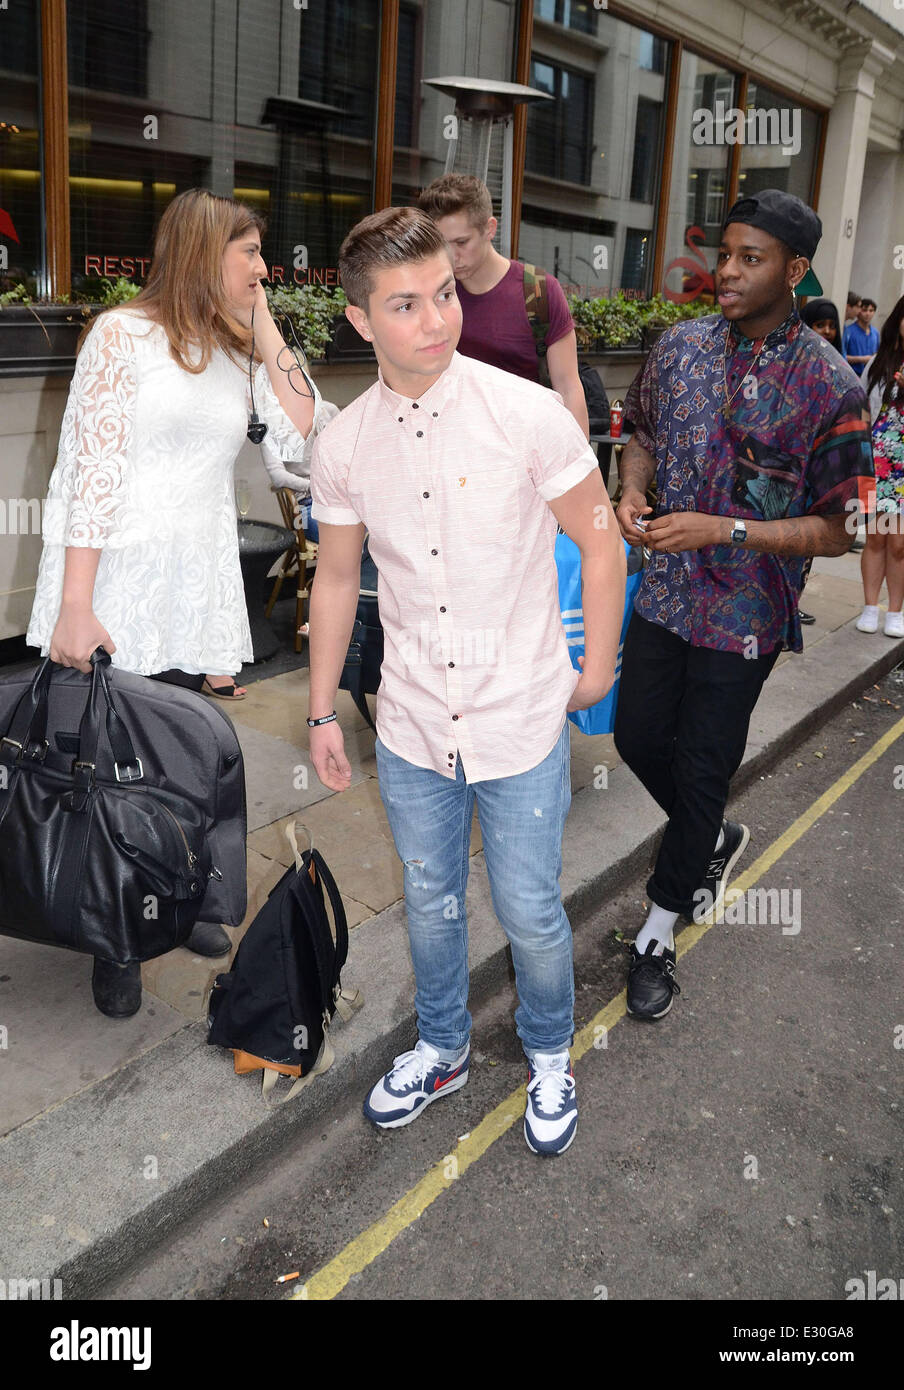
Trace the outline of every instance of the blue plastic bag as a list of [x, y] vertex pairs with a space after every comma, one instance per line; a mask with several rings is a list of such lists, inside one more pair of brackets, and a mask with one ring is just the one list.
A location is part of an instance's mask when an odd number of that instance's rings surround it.
[[[579, 671], [578, 658], [584, 655], [584, 632], [580, 576], [580, 550], [565, 533], [556, 535], [555, 556], [558, 573], [560, 611], [572, 665]], [[568, 717], [582, 733], [591, 735], [613, 732], [620, 679], [623, 646], [634, 603], [642, 578], [642, 553], [638, 547], [631, 547], [624, 541], [628, 564], [624, 613], [617, 658], [615, 683], [605, 697], [593, 706], [569, 713]]]

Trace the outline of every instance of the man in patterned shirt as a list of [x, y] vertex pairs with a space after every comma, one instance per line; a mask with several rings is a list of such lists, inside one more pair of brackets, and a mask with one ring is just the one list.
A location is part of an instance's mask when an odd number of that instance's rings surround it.
[[[673, 927], [679, 915], [703, 917], [721, 906], [729, 873], [749, 841], [749, 829], [723, 819], [731, 779], [742, 759], [752, 710], [781, 649], [802, 650], [798, 603], [806, 557], [843, 554], [850, 547], [846, 505], [858, 495], [858, 478], [873, 474], [862, 387], [839, 353], [800, 320], [793, 301], [822, 233], [818, 216], [800, 200], [776, 189], [736, 201], [723, 229], [714, 281], [721, 314], [677, 324], [662, 336], [628, 393], [625, 412], [636, 428], [621, 461], [622, 498], [616, 513], [625, 538], [651, 552], [624, 647], [615, 740], [618, 751], [669, 817], [648, 889], [651, 911], [631, 950], [626, 1007], [638, 1018], [656, 1019], [668, 1012], [676, 989]], [[658, 500], [654, 517], [644, 494], [655, 478]]]

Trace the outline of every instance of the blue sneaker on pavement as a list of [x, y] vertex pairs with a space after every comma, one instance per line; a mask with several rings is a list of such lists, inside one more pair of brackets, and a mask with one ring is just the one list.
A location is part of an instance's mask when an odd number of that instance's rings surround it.
[[438, 1051], [422, 1040], [418, 1040], [415, 1049], [395, 1057], [393, 1066], [368, 1093], [363, 1105], [364, 1115], [380, 1128], [400, 1127], [409, 1123], [428, 1105], [437, 1098], [457, 1090], [467, 1084], [469, 1069], [469, 1045], [463, 1049], [458, 1060], [450, 1062], [440, 1061]]
[[574, 1140], [578, 1117], [574, 1078], [568, 1050], [555, 1054], [536, 1054], [529, 1064], [524, 1132], [527, 1144], [533, 1153], [554, 1155], [564, 1152]]

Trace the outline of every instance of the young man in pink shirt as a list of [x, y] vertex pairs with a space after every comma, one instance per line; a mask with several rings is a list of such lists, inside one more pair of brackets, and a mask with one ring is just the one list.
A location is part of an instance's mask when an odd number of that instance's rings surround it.
[[[504, 257], [492, 245], [498, 226], [487, 185], [473, 175], [445, 174], [433, 182], [419, 195], [418, 204], [436, 223], [449, 247], [464, 320], [458, 351], [538, 383], [540, 378], [536, 345], [525, 302], [524, 263]], [[586, 400], [578, 369], [577, 346], [574, 324], [564, 293], [557, 279], [545, 271], [549, 323], [545, 338], [549, 380], [588, 438], [589, 426]]]
[[[466, 1084], [469, 1064], [468, 960], [465, 903], [471, 819], [476, 800], [494, 906], [511, 944], [520, 1002], [514, 1019], [530, 1066], [524, 1136], [533, 1152], [561, 1153], [575, 1138], [577, 1110], [568, 1049], [573, 1036], [572, 940], [558, 885], [563, 827], [570, 803], [568, 711], [594, 704], [612, 685], [624, 600], [625, 554], [593, 452], [558, 395], [456, 352], [462, 315], [446, 243], [430, 217], [415, 208], [387, 208], [352, 229], [340, 250], [339, 265], [351, 323], [375, 346], [380, 379], [342, 412], [316, 442], [310, 480], [321, 540], [310, 615], [311, 758], [322, 783], [337, 791], [350, 785], [351, 772], [333, 705], [356, 610], [364, 529], [379, 573], [379, 605], [386, 643], [376, 715], [378, 783], [404, 873], [419, 1039], [369, 1091], [363, 1111], [381, 1129], [406, 1125], [433, 1100]], [[579, 676], [571, 667], [559, 613], [553, 548], [557, 521], [582, 549], [586, 658]]]

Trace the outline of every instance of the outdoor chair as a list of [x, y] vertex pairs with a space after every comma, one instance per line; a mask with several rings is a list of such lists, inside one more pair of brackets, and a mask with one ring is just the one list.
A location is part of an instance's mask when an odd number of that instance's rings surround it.
[[291, 488], [271, 488], [276, 494], [285, 527], [293, 531], [296, 542], [283, 554], [264, 615], [269, 618], [285, 578], [295, 576], [296, 583], [295, 651], [300, 653], [303, 637], [307, 636], [307, 624], [303, 621], [305, 600], [311, 597], [307, 570], [316, 566], [317, 546], [306, 538], [303, 525], [298, 493]]

